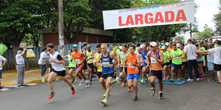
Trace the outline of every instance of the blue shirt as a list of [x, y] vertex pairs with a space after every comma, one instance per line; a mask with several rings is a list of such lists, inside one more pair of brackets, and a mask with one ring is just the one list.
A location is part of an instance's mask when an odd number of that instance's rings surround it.
[[101, 62], [103, 65], [102, 70], [102, 74], [107, 74], [114, 73], [114, 65], [111, 69], [110, 66], [110, 64], [113, 64], [112, 60], [109, 53], [108, 51], [108, 56], [106, 57], [103, 56], [103, 52], [101, 58]]
[[145, 66], [147, 63], [146, 62], [146, 58], [147, 54], [149, 51], [148, 49], [147, 52], [141, 51], [142, 56], [143, 56]]

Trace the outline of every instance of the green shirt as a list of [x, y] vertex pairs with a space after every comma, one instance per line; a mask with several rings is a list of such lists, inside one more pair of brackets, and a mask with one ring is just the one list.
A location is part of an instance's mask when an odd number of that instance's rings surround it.
[[114, 46], [116, 47], [113, 47], [113, 49], [117, 50], [118, 46]]
[[[183, 53], [182, 52], [180, 49], [177, 49], [175, 52], [174, 49], [172, 49], [170, 53], [170, 56], [174, 57], [172, 56], [177, 56]], [[182, 64], [182, 62], [181, 55], [180, 57], [176, 57], [172, 59], [172, 63], [176, 64], [177, 65]]]
[[71, 56], [72, 55], [68, 55], [69, 67], [76, 67], [76, 66], [74, 58], [73, 58], [72, 62], [70, 62]]
[[117, 55], [120, 51], [118, 48], [116, 51], [116, 53]]
[[215, 49], [217, 47], [215, 43], [214, 46]]
[[170, 62], [169, 59], [166, 59], [167, 58], [169, 57], [169, 52], [167, 51], [164, 52], [162, 51], [164, 58], [165, 60], [166, 58], [165, 62], [163, 63], [167, 63]]
[[[205, 47], [201, 47], [200, 50], [201, 48], [204, 52], [205, 51]], [[205, 60], [205, 55], [204, 56], [203, 54], [202, 59]]]

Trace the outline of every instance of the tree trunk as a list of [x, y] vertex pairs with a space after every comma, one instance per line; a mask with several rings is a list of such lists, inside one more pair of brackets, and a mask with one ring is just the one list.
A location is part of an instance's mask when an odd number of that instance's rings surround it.
[[15, 68], [16, 66], [15, 67], [16, 63], [15, 57], [20, 46], [20, 42], [17, 40], [13, 40], [12, 43], [13, 41], [12, 46], [12, 59], [14, 63], [14, 69], [17, 69]]

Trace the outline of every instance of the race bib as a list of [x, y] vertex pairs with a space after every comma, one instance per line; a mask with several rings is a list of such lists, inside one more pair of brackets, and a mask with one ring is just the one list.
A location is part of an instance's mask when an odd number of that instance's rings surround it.
[[103, 62], [103, 67], [110, 67], [110, 63], [108, 62]]
[[151, 63], [157, 63], [157, 60], [156, 59], [151, 57]]
[[133, 63], [129, 63], [129, 67], [131, 68], [135, 68], [136, 67], [131, 64]]
[[91, 59], [93, 57], [88, 57], [88, 59]]
[[125, 62], [125, 60], [121, 60], [121, 64], [124, 64]]
[[175, 60], [178, 60], [178, 57], [174, 57]]
[[80, 60], [78, 59], [77, 59], [74, 61], [78, 64], [80, 64]]
[[114, 63], [115, 60], [113, 58], [112, 62]]

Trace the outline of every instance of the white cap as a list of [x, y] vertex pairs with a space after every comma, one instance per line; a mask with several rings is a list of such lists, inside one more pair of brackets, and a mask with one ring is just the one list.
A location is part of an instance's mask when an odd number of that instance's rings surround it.
[[167, 41], [165, 45], [168, 46], [169, 46], [169, 43]]
[[144, 48], [143, 47], [144, 44], [140, 45], [140, 48]]
[[122, 46], [120, 46], [119, 49], [122, 49]]
[[157, 43], [155, 42], [151, 42], [150, 45], [151, 46], [155, 47], [156, 45], [157, 47]]
[[176, 47], [179, 47], [180, 44], [178, 43], [177, 42]]

